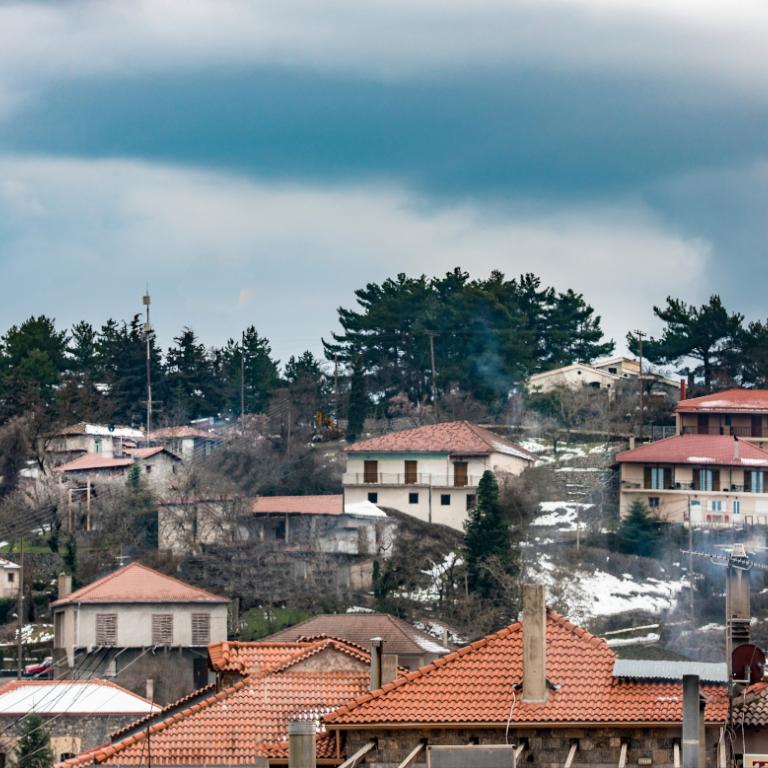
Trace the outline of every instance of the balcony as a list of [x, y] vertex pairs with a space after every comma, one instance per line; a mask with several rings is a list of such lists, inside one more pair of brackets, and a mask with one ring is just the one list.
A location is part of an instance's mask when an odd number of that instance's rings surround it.
[[348, 486], [356, 485], [373, 486], [377, 485], [386, 486], [419, 486], [473, 488], [478, 485], [481, 476], [466, 476], [462, 478], [456, 478], [451, 475], [428, 473], [369, 473], [363, 472], [357, 473], [352, 472], [343, 474], [342, 481], [343, 485]]
[[721, 489], [714, 488], [710, 489], [706, 489], [696, 488], [692, 482], [688, 483], [675, 482], [670, 488], [660, 488], [646, 487], [641, 482], [625, 481], [621, 481], [621, 489], [631, 491], [640, 491], [645, 493], [656, 494], [678, 492], [710, 493], [717, 494], [741, 493], [750, 494], [765, 495], [766, 491], [748, 488], [741, 484], [724, 485]]
[[[762, 430], [753, 430], [751, 426], [743, 426], [721, 425], [710, 426], [704, 429], [694, 426], [682, 426], [681, 430], [681, 434], [686, 435], [720, 435], [733, 436], [741, 438], [756, 439], [763, 439], [764, 437]], [[753, 432], [759, 432], [754, 435]]]

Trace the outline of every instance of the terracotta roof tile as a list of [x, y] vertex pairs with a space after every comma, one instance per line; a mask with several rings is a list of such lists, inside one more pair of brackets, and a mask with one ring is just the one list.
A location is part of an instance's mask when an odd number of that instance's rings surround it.
[[[604, 641], [575, 626], [551, 610], [547, 622], [547, 678], [555, 687], [544, 704], [523, 703], [516, 688], [522, 681], [522, 625], [516, 623], [398, 680], [379, 691], [367, 693], [326, 717], [326, 723], [333, 728], [365, 724], [372, 728], [398, 724], [504, 724], [511, 715], [511, 723], [611, 723], [682, 722], [682, 689], [679, 684], [619, 681], [612, 674], [615, 655]], [[707, 698], [706, 721], [725, 721], [728, 707], [726, 686], [703, 686]]]
[[535, 457], [518, 445], [485, 429], [466, 421], [456, 421], [418, 427], [390, 433], [358, 442], [347, 447], [346, 452], [370, 452], [374, 453], [397, 452], [432, 453], [446, 453], [454, 455], [486, 455], [493, 452], [516, 456], [529, 461], [534, 461]]
[[732, 412], [755, 413], [768, 413], [768, 389], [744, 389], [734, 388], [711, 394], [679, 401], [674, 409], [680, 412], [706, 412], [719, 413]]
[[615, 459], [616, 463], [661, 463], [724, 466], [768, 466], [768, 452], [761, 449], [746, 441], [736, 439], [730, 436], [710, 435], [678, 435], [641, 446], [634, 449], [618, 453]]
[[163, 452], [176, 461], [182, 460], [172, 452], [161, 446], [155, 446], [153, 447], [131, 448], [126, 449], [126, 453], [133, 457], [140, 459], [145, 459], [150, 458]]
[[280, 665], [252, 675], [213, 696], [195, 704], [174, 715], [112, 745], [105, 745], [60, 764], [68, 768], [95, 763], [110, 765], [143, 765], [147, 759], [147, 732], [151, 737], [152, 764], [164, 766], [197, 765], [253, 765], [257, 757], [268, 757], [286, 760], [288, 754], [287, 731], [289, 721], [303, 719], [316, 722], [320, 731], [317, 737], [318, 758], [333, 758], [335, 754], [335, 739], [323, 731], [321, 718], [344, 702], [359, 696], [369, 685], [368, 656], [362, 653], [359, 665], [353, 665], [348, 669], [318, 671], [295, 668], [311, 654], [327, 650], [346, 652], [337, 641], [324, 640], [311, 643], [294, 644], [293, 653], [282, 661]]
[[343, 495], [338, 493], [333, 495], [280, 496], [268, 497], [264, 496], [251, 500], [251, 511], [259, 514], [300, 514], [341, 515], [343, 511]]
[[73, 592], [66, 597], [56, 601], [51, 605], [56, 606], [74, 603], [156, 603], [160, 602], [187, 603], [227, 603], [228, 599], [211, 593], [170, 576], [161, 573], [139, 563], [132, 563], [100, 579]]
[[87, 453], [71, 461], [60, 465], [53, 469], [57, 472], [65, 472], [88, 471], [106, 469], [122, 468], [131, 466], [133, 463], [133, 457], [113, 458], [94, 453]]
[[743, 696], [734, 697], [733, 714], [733, 722], [737, 727], [741, 726], [763, 728], [768, 726], [768, 681], [762, 681], [748, 687]]

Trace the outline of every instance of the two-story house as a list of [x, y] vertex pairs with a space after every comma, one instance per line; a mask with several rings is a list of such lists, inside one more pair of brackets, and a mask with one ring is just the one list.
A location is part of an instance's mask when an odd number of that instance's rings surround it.
[[190, 461], [203, 458], [221, 444], [222, 440], [218, 435], [190, 426], [176, 426], [163, 428], [155, 430], [150, 434], [150, 439], [153, 444], [161, 445], [185, 461]]
[[54, 623], [54, 655], [57, 660], [57, 677], [76, 678], [97, 676], [109, 678], [136, 692], [145, 693], [148, 679], [152, 681], [153, 700], [166, 704], [208, 683], [207, 645], [227, 639], [228, 600], [137, 563], [132, 563], [74, 592], [69, 591], [70, 580], [66, 577], [59, 578], [59, 599], [52, 604]]
[[360, 441], [346, 447], [347, 463], [343, 484], [346, 503], [353, 503], [367, 500], [379, 506], [392, 508], [429, 522], [443, 524], [461, 531], [469, 509], [475, 504], [478, 483], [484, 471], [490, 470], [499, 475], [518, 475], [535, 461], [534, 456], [516, 444], [483, 428], [465, 421], [456, 421], [408, 429]]
[[768, 496], [766, 482], [768, 471], [768, 453], [750, 442], [728, 435], [709, 435], [685, 434], [675, 436], [619, 453], [616, 458], [620, 473], [620, 514], [625, 517], [634, 501], [639, 500], [661, 520], [668, 522], [690, 522], [694, 525], [730, 525], [744, 521], [768, 521]]
[[86, 454], [94, 454], [108, 459], [122, 457], [127, 449], [136, 447], [144, 438], [143, 431], [129, 427], [102, 425], [80, 422], [61, 429], [45, 438], [43, 448], [46, 458], [54, 465], [67, 462]]
[[731, 435], [768, 449], [768, 390], [752, 390], [735, 388], [699, 397], [681, 400], [676, 407], [676, 417], [677, 435]]

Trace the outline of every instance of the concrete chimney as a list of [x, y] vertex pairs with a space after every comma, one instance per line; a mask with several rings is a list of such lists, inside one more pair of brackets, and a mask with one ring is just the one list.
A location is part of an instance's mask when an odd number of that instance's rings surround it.
[[629, 438], [629, 442], [628, 449], [633, 451], [636, 446], [636, 438], [634, 435], [630, 435]]
[[684, 675], [683, 680], [683, 715], [682, 738], [682, 768], [704, 768], [701, 759], [701, 735], [702, 715], [699, 688], [699, 677], [695, 675]]
[[293, 721], [288, 724], [289, 748], [289, 768], [316, 768], [316, 740], [314, 723], [309, 721]]
[[523, 588], [523, 682], [522, 701], [529, 703], [542, 703], [547, 700], [546, 667], [546, 610], [543, 585], [535, 584], [525, 584]]
[[397, 677], [398, 669], [398, 654], [382, 654], [381, 675], [381, 684], [382, 686], [394, 681]]
[[680, 378], [680, 400], [684, 400], [687, 399], [687, 386], [685, 378]]
[[72, 590], [72, 576], [65, 573], [60, 573], [58, 576], [58, 598], [61, 599], [71, 594]]
[[152, 702], [154, 701], [154, 679], [150, 678], [146, 680], [146, 696], [145, 698]]
[[379, 637], [375, 637], [371, 639], [370, 656], [370, 691], [378, 690], [382, 685], [382, 668], [383, 646], [383, 639]]

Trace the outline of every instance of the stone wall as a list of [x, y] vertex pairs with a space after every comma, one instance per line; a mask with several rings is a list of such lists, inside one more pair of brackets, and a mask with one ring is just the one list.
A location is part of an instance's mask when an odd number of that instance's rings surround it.
[[[644, 763], [663, 768], [674, 768], [673, 745], [681, 740], [681, 730], [672, 728], [625, 729], [607, 728], [574, 728], [524, 729], [513, 727], [509, 730], [508, 743], [517, 744], [524, 739], [527, 745], [517, 765], [523, 768], [562, 768], [572, 743], [577, 740], [578, 746], [572, 766], [576, 768], [617, 768], [622, 741], [628, 741], [627, 765], [638, 765], [640, 758]], [[345, 732], [346, 756], [350, 755], [373, 738], [377, 738], [377, 749], [369, 753], [359, 765], [369, 768], [395, 768], [422, 739], [432, 744], [505, 744], [505, 730], [467, 728], [460, 730], [400, 729]], [[707, 767], [716, 768], [717, 729], [707, 729]], [[423, 768], [426, 764], [426, 756], [423, 751], [413, 766]], [[651, 763], [644, 762], [650, 757]]]

